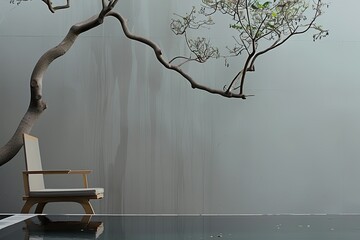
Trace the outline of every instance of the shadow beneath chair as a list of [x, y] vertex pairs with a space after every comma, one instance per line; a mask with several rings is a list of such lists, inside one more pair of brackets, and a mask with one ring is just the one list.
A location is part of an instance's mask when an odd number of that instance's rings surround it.
[[29, 219], [25, 221], [26, 225], [24, 228], [25, 234], [25, 239], [42, 239], [49, 238], [72, 239], [96, 239], [103, 233], [104, 229], [103, 223], [98, 221], [91, 221], [91, 215], [84, 216], [81, 220], [77, 221], [72, 220], [70, 221], [58, 221], [54, 220], [49, 217], [42, 215], [37, 216], [37, 217]]

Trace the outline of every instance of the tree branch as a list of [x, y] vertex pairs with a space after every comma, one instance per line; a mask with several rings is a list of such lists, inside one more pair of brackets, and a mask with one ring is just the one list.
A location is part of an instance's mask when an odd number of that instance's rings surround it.
[[163, 58], [162, 51], [154, 42], [148, 39], [132, 34], [129, 30], [125, 20], [121, 15], [115, 12], [109, 12], [106, 16], [111, 16], [116, 18], [120, 23], [124, 32], [125, 36], [132, 40], [140, 42], [152, 48], [158, 61], [166, 68], [174, 71], [178, 73], [183, 77], [190, 83], [192, 88], [195, 89], [203, 90], [210, 93], [219, 95], [230, 98], [240, 98], [245, 99], [247, 96], [240, 94], [236, 94], [229, 92], [225, 92], [222, 90], [214, 89], [200, 84], [196, 82], [193, 78], [183, 71], [178, 67], [170, 64]]
[[51, 0], [42, 0], [48, 7], [51, 12], [53, 13], [57, 10], [69, 8], [70, 7], [70, 3], [69, 1], [71, 0], [67, 0], [67, 3], [65, 5], [55, 6], [55, 8], [52, 4]]

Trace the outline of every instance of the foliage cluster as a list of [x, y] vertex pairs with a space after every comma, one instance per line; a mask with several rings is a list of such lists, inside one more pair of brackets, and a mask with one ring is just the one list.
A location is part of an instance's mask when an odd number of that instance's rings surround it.
[[[321, 0], [222, 0], [203, 0], [200, 8], [193, 7], [189, 14], [182, 15], [177, 15], [177, 18], [172, 20], [171, 25], [171, 29], [175, 34], [184, 36], [185, 40], [190, 51], [190, 56], [177, 57], [175, 60], [180, 61], [179, 65], [192, 61], [203, 63], [212, 58], [225, 58], [225, 63], [228, 67], [227, 59], [230, 57], [236, 57], [240, 55], [246, 54], [246, 58], [245, 62], [239, 70], [236, 75], [224, 89], [229, 94], [234, 94], [234, 90], [238, 90], [237, 94], [243, 95], [246, 72], [255, 70], [254, 65], [255, 61], [260, 55], [264, 54], [273, 49], [277, 48], [293, 36], [304, 33], [311, 29], [314, 30], [313, 39], [315, 41], [327, 36], [330, 33], [315, 21], [321, 16], [329, 5]], [[204, 27], [210, 28], [215, 23], [213, 19], [215, 14], [222, 14], [228, 16], [229, 28], [234, 31], [233, 38], [234, 42], [233, 46], [226, 46], [227, 52], [221, 54], [218, 47], [212, 46], [210, 40], [201, 37], [191, 38], [189, 32]]]

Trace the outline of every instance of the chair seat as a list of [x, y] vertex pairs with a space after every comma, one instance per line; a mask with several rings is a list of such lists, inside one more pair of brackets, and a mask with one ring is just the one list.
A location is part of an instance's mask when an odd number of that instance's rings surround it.
[[104, 189], [102, 188], [71, 188], [69, 189], [46, 189], [30, 191], [29, 194], [30, 197], [71, 197], [90, 196], [95, 196], [104, 194]]

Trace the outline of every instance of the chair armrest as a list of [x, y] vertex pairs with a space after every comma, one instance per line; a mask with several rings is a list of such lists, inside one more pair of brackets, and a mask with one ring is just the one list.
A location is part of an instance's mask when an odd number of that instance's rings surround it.
[[[84, 187], [87, 188], [88, 186], [87, 174], [91, 173], [93, 171], [91, 170], [71, 170], [67, 169], [69, 170], [43, 170], [27, 171], [23, 171], [24, 178], [26, 176], [27, 179], [30, 174], [82, 174]], [[28, 182], [28, 179], [27, 180]]]
[[91, 170], [72, 170], [69, 169], [65, 170], [39, 170], [23, 171], [24, 174], [89, 174], [93, 171]]
[[23, 174], [29, 175], [30, 174], [67, 174], [72, 170], [35, 170], [33, 171], [23, 171]]
[[90, 174], [92, 171], [93, 170], [70, 170], [69, 174]]

